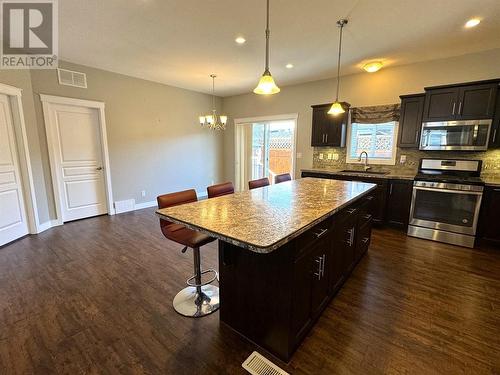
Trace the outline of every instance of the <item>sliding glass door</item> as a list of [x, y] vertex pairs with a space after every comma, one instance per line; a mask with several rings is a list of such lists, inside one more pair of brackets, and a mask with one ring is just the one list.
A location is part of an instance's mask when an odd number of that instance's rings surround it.
[[293, 176], [294, 163], [295, 125], [296, 119], [291, 120], [259, 121], [240, 125], [237, 131], [237, 159], [236, 163], [237, 167], [237, 183], [239, 180], [240, 189], [246, 189], [248, 181], [265, 177], [269, 178], [270, 182], [274, 184], [274, 177], [279, 174], [289, 173]]

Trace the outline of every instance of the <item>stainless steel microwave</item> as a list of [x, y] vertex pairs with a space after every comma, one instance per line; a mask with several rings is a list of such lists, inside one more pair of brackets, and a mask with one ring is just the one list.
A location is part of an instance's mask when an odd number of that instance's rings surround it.
[[492, 119], [486, 120], [469, 120], [453, 121], [423, 122], [420, 141], [420, 150], [487, 150], [492, 122]]

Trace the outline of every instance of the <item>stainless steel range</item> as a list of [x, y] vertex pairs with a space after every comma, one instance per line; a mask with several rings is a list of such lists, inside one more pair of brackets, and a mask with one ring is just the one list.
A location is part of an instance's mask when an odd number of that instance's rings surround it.
[[415, 178], [409, 220], [408, 235], [416, 237], [470, 247], [474, 247], [474, 243], [484, 185], [483, 181], [479, 178], [482, 164], [480, 160], [429, 159], [425, 158], [420, 160], [419, 172]]

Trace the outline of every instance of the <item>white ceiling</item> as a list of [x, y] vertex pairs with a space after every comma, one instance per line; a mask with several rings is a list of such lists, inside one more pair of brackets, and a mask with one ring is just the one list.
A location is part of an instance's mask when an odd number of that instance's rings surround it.
[[[59, 0], [60, 26], [60, 56], [64, 60], [203, 92], [209, 92], [211, 88], [210, 73], [218, 74], [216, 85], [217, 95], [225, 96], [249, 92], [253, 89], [264, 67], [265, 0]], [[360, 71], [362, 63], [371, 60], [382, 60], [389, 66], [459, 55], [500, 47], [500, 0], [271, 0], [271, 71], [278, 85], [282, 86], [336, 76], [336, 59], [338, 39], [337, 18], [348, 17], [349, 23], [344, 30], [343, 75]], [[478, 27], [469, 30], [463, 27], [465, 21], [474, 16], [484, 19]], [[243, 35], [247, 41], [245, 45], [237, 45], [234, 40], [237, 35]], [[294, 63], [295, 69], [285, 69], [286, 63]]]

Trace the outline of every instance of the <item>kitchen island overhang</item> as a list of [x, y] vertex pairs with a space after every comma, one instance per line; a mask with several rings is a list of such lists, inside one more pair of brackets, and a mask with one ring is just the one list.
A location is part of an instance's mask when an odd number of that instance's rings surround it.
[[328, 303], [341, 286], [368, 248], [371, 235], [371, 194], [377, 185], [368, 183], [305, 178], [257, 189], [169, 208], [157, 210], [158, 217], [189, 227], [219, 239], [220, 319], [241, 334], [279, 358], [288, 361], [293, 353]]

